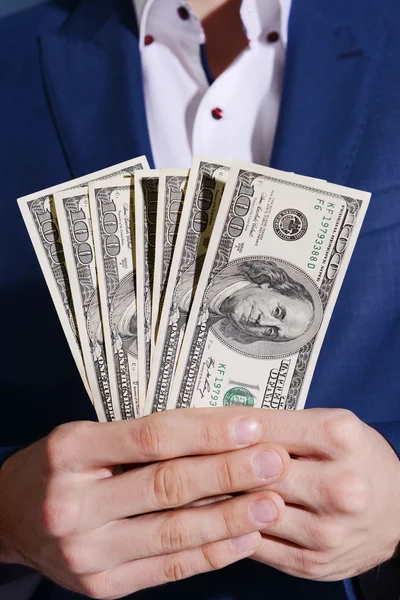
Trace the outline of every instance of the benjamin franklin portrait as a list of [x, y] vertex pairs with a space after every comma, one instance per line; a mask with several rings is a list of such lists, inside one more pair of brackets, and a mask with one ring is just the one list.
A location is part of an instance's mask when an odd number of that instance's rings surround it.
[[[115, 346], [114, 351], [121, 349], [134, 355], [137, 356], [137, 318], [136, 297], [134, 284], [135, 274], [130, 272], [120, 283], [112, 299], [110, 310], [110, 322], [111, 328], [114, 333]], [[89, 311], [88, 328], [92, 343], [103, 343], [103, 335], [97, 296], [93, 300]]]
[[[316, 287], [308, 276], [296, 267], [278, 259], [257, 257], [233, 261], [212, 280], [204, 295], [202, 320], [212, 327], [219, 339], [228, 345], [243, 352], [260, 358], [273, 355], [282, 355], [301, 346], [315, 336], [321, 322], [323, 312]], [[189, 291], [182, 280], [180, 310], [184, 312], [188, 305]], [[193, 268], [188, 270], [187, 280], [192, 278]]]

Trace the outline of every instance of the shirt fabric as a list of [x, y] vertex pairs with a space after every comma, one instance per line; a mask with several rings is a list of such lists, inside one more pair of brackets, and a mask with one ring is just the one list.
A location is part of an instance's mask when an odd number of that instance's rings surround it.
[[[193, 153], [231, 160], [235, 158], [267, 165], [270, 160], [280, 104], [291, 0], [242, 0], [241, 19], [250, 44], [217, 79], [210, 82], [204, 49], [205, 37], [201, 24], [187, 3], [180, 0], [133, 0], [140, 25], [140, 44], [146, 112], [154, 161], [157, 168], [190, 166]], [[222, 118], [215, 118], [215, 109], [222, 111]]]

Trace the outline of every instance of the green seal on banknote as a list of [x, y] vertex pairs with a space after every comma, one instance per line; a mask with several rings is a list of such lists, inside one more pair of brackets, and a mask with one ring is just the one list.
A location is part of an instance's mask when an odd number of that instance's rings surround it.
[[254, 407], [255, 402], [255, 398], [251, 392], [247, 389], [243, 387], [234, 387], [229, 390], [224, 396], [223, 403], [224, 406], [243, 406]]

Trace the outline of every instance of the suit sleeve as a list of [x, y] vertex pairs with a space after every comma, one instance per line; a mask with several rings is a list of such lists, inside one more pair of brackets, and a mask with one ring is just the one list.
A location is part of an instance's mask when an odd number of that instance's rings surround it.
[[[394, 566], [400, 559], [394, 558], [382, 566], [356, 578], [350, 579], [344, 581], [344, 586], [348, 600], [377, 600], [384, 598], [391, 599], [400, 597], [400, 585], [397, 567]], [[400, 421], [391, 421], [371, 424], [387, 441], [391, 446], [400, 459]], [[375, 587], [371, 586], [371, 581], [373, 581]]]

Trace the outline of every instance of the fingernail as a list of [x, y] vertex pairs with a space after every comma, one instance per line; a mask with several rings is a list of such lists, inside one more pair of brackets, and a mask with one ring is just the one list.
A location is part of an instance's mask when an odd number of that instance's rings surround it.
[[278, 515], [278, 512], [274, 504], [269, 500], [261, 500], [256, 502], [251, 505], [249, 510], [251, 519], [257, 523], [268, 523], [277, 519]]
[[233, 436], [237, 444], [241, 446], [250, 444], [256, 441], [258, 437], [259, 430], [257, 422], [250, 419], [241, 419], [233, 423], [232, 429], [233, 431]]
[[251, 551], [255, 550], [258, 544], [256, 538], [253, 534], [249, 534], [243, 536], [231, 539], [231, 543], [235, 551], [239, 553], [247, 553]]
[[283, 464], [281, 459], [278, 453], [272, 450], [268, 450], [258, 454], [254, 457], [253, 462], [254, 468], [256, 472], [260, 477], [264, 479], [268, 479], [273, 478], [279, 476], [282, 472], [283, 468]]

